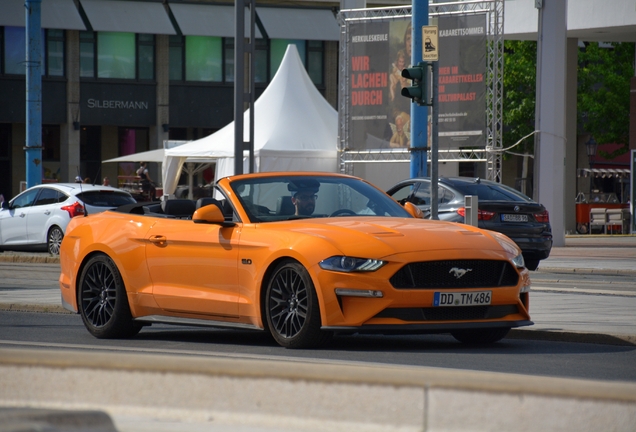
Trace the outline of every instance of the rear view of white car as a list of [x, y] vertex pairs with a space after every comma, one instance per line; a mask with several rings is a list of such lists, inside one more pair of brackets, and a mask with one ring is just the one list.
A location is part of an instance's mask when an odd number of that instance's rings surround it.
[[8, 202], [3, 202], [0, 211], [0, 250], [47, 251], [52, 254], [57, 255], [68, 224], [71, 218], [100, 212], [127, 204], [137, 202], [129, 193], [112, 187], [77, 183], [54, 183], [34, 186], [21, 193]]

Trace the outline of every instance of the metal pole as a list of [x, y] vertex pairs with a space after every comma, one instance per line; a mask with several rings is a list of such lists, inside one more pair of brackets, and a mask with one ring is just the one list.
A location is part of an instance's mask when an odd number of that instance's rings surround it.
[[[235, 7], [234, 81], [234, 125], [235, 139], [234, 145], [235, 153], [234, 174], [243, 174], [243, 150], [248, 150], [249, 156], [249, 172], [254, 172], [254, 78], [255, 74], [254, 67], [255, 39], [255, 0], [237, 0]], [[244, 131], [244, 115], [246, 102], [249, 110], [249, 139], [245, 142]], [[245, 15], [246, 1], [249, 8], [249, 42], [245, 43]], [[246, 76], [248, 83], [247, 94], [245, 87]], [[249, 73], [246, 75], [245, 68], [249, 68]], [[245, 64], [246, 53], [249, 61]]]
[[[410, 172], [411, 178], [427, 176], [427, 152], [428, 106], [420, 106], [415, 103], [411, 103], [410, 111], [411, 115], [411, 151]], [[411, 64], [416, 65], [422, 61], [422, 26], [428, 25], [428, 12], [429, 0], [420, 1], [413, 0], [412, 5], [412, 41]]]
[[26, 156], [26, 172], [27, 188], [42, 183], [42, 104], [41, 100], [42, 66], [41, 61], [42, 57], [41, 0], [25, 0], [26, 12], [26, 32], [27, 36], [26, 47], [26, 119], [27, 123], [25, 152]]
[[431, 220], [438, 220], [438, 179], [439, 175], [438, 170], [438, 115], [439, 112], [438, 107], [438, 80], [439, 62], [433, 62], [433, 71], [432, 75], [433, 83], [432, 127], [431, 161]]
[[255, 23], [256, 14], [255, 13], [255, 0], [248, 0], [250, 12], [249, 33], [249, 46], [248, 50], [249, 56], [249, 61], [248, 65], [249, 69], [248, 95], [249, 111], [249, 123], [250, 121], [249, 132], [248, 146], [249, 154], [249, 172], [251, 173], [255, 172], [254, 161], [254, 130], [255, 126], [254, 122], [255, 110], [255, 56], [256, 46]]
[[236, 0], [235, 9], [235, 28], [234, 51], [234, 151], [234, 174], [238, 175], [243, 173], [244, 126], [244, 80], [245, 76], [244, 65], [244, 45], [245, 23], [245, 11], [244, 0]]

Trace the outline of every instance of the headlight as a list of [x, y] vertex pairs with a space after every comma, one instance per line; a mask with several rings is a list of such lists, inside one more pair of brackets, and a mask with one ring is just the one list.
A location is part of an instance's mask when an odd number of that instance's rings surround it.
[[512, 259], [512, 263], [518, 268], [524, 268], [525, 266], [525, 264], [524, 259], [522, 254], [518, 254], [515, 258]]
[[386, 263], [385, 261], [373, 259], [358, 258], [345, 256], [334, 256], [321, 261], [319, 264], [322, 269], [341, 272], [369, 272], [376, 271]]

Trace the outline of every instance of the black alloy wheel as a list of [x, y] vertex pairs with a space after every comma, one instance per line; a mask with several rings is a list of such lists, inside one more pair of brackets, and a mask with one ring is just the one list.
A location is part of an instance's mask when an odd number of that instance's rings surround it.
[[318, 301], [314, 286], [310, 276], [306, 269], [298, 262], [291, 260], [285, 260], [277, 266], [271, 277], [267, 286], [265, 305], [266, 320], [270, 332], [277, 343], [286, 348], [312, 348], [321, 346], [330, 340], [332, 333], [321, 330], [321, 321]]
[[49, 230], [47, 237], [47, 242], [48, 252], [53, 255], [60, 255], [60, 249], [64, 234], [61, 228], [57, 226], [52, 226]]
[[79, 309], [84, 323], [89, 332], [95, 337], [107, 339], [116, 338], [128, 338], [137, 334], [143, 326], [134, 321], [131, 314], [122, 278], [114, 262], [107, 255], [96, 255], [91, 258], [84, 267], [79, 281], [78, 300]]

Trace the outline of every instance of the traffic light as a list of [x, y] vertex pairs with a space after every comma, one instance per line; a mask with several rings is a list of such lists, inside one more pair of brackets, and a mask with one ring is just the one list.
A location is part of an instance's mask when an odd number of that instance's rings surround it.
[[424, 105], [432, 105], [432, 101], [429, 101], [430, 94], [429, 96], [428, 86], [430, 85], [429, 80], [429, 72], [428, 70], [430, 66], [426, 62], [421, 62], [412, 67], [403, 69], [401, 73], [402, 77], [412, 80], [412, 86], [402, 88], [401, 95], [412, 99], [412, 102], [416, 103], [421, 106]]

